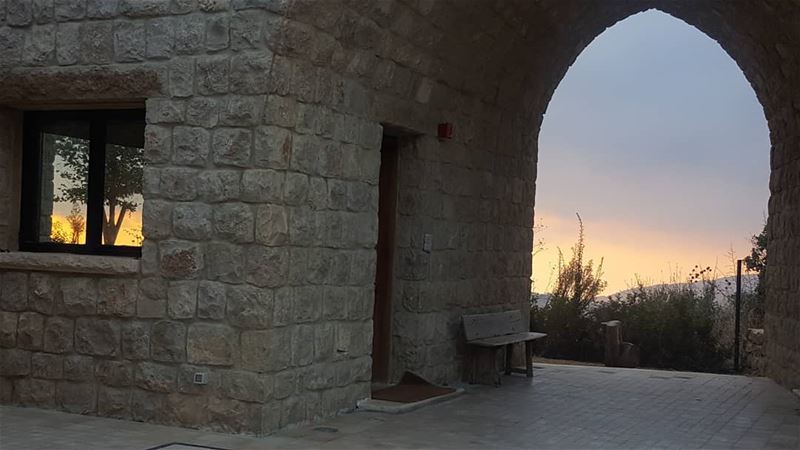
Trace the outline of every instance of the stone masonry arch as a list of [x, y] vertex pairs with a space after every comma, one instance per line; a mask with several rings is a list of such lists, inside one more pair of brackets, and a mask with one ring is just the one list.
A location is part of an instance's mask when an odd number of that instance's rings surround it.
[[[0, 285], [0, 402], [225, 431], [262, 433], [351, 409], [370, 392], [370, 350], [378, 220], [377, 214], [381, 135], [388, 130], [404, 130], [399, 149], [396, 252], [392, 309], [392, 377], [410, 369], [439, 383], [462, 378], [461, 314], [528, 308], [538, 131], [553, 91], [581, 50], [605, 29], [632, 14], [654, 7], [691, 24], [717, 41], [740, 65], [764, 107], [771, 134], [770, 263], [766, 324], [769, 375], [788, 387], [800, 387], [800, 3], [796, 0], [160, 0], [93, 0], [50, 1], [0, 0], [0, 251]], [[130, 105], [146, 108], [142, 259], [111, 262], [78, 255], [62, 258], [16, 252], [22, 110]], [[436, 129], [441, 121], [455, 124], [454, 139], [437, 140]], [[172, 155], [178, 151], [201, 155], [190, 164]], [[209, 385], [193, 385], [195, 372], [207, 372]], [[422, 250], [425, 234], [432, 235], [432, 250]]]

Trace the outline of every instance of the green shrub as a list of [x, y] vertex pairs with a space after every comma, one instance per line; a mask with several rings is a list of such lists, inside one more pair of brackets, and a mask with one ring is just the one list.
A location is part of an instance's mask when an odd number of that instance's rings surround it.
[[[641, 285], [624, 295], [616, 296], [605, 302], [599, 303], [588, 313], [595, 324], [609, 320], [621, 320], [624, 340], [639, 345], [642, 366], [686, 370], [713, 371], [722, 370], [731, 352], [730, 347], [721, 343], [715, 324], [721, 318], [722, 308], [715, 303], [715, 286], [713, 281], [703, 281], [700, 290], [690, 284], [679, 284], [645, 287]], [[601, 341], [597, 347], [603, 347]]]

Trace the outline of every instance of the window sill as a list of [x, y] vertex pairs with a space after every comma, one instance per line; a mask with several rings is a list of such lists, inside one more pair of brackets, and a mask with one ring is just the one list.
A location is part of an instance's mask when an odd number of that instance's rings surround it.
[[139, 273], [140, 263], [139, 259], [124, 257], [59, 253], [19, 252], [1, 252], [0, 257], [0, 269], [17, 270], [25, 270], [49, 272], [78, 273], [108, 275], [134, 275]]

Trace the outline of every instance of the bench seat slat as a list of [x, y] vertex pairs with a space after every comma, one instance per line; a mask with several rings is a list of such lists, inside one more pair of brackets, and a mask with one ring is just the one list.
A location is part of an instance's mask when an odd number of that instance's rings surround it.
[[517, 333], [475, 340], [467, 341], [467, 344], [485, 347], [495, 347], [520, 342], [524, 342], [542, 338], [546, 336], [546, 333], [532, 332], [523, 332], [521, 333]]

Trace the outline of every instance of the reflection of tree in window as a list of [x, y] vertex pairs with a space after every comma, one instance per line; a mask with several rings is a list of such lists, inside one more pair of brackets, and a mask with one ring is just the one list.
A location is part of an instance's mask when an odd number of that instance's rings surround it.
[[[105, 149], [104, 210], [102, 228], [103, 242], [107, 245], [114, 245], [126, 215], [130, 215], [137, 210], [138, 204], [133, 199], [134, 195], [141, 194], [144, 158], [141, 149], [108, 143]], [[67, 169], [61, 175], [66, 182], [59, 187], [60, 193], [56, 201], [67, 201], [76, 205], [86, 203], [88, 172], [88, 159], [89, 153], [85, 148], [85, 140], [61, 136], [55, 142], [55, 150]]]

